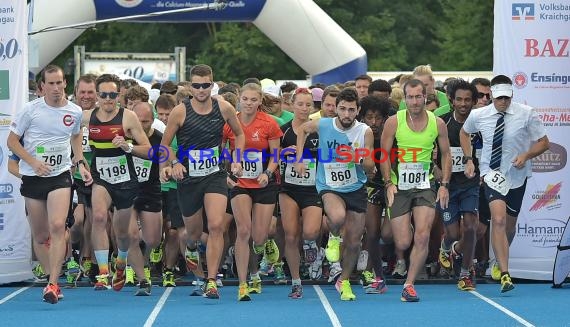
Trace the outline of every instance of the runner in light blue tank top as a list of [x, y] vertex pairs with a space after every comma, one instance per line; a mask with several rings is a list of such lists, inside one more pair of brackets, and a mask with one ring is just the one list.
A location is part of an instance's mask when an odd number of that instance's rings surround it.
[[359, 148], [364, 148], [364, 136], [365, 132], [368, 127], [366, 124], [356, 121], [354, 125], [348, 130], [342, 130], [335, 126], [335, 118], [321, 118], [319, 122], [319, 143], [320, 159], [317, 168], [317, 175], [316, 186], [319, 193], [325, 190], [333, 190], [337, 192], [346, 193], [354, 191], [363, 187], [367, 180], [366, 175], [362, 166], [353, 162], [343, 162], [347, 157], [338, 155], [337, 149], [342, 146], [348, 146], [354, 149]]

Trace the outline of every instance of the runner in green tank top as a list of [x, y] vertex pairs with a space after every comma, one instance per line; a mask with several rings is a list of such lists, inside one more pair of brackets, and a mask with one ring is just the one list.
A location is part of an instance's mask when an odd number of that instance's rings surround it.
[[[425, 109], [426, 86], [419, 80], [413, 79], [405, 84], [404, 91], [407, 110], [399, 111], [397, 115], [391, 117], [386, 121], [381, 139], [382, 149], [391, 149], [394, 154], [392, 147], [397, 142], [397, 155], [381, 163], [382, 175], [386, 181], [386, 192], [388, 211], [397, 251], [405, 251], [410, 246], [412, 239], [410, 228], [412, 212], [414, 219], [414, 244], [410, 257], [410, 265], [401, 298], [405, 302], [419, 302], [413, 283], [423, 266], [427, 257], [430, 230], [435, 217], [435, 202], [439, 201], [442, 208], [446, 208], [449, 200], [448, 186], [451, 173], [451, 162], [449, 142], [445, 123], [440, 118], [436, 117]], [[436, 194], [432, 173], [432, 153], [436, 140], [442, 159], [442, 182]], [[397, 165], [392, 172], [391, 165], [393, 159]]]

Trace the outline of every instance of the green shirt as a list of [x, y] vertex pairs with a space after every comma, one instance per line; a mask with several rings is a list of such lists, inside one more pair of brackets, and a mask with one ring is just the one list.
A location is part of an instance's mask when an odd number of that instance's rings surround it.
[[[399, 153], [405, 151], [401, 160], [394, 158], [398, 161], [397, 172], [401, 168], [400, 164], [419, 163], [423, 164], [423, 170], [429, 174], [429, 179], [432, 179], [431, 171], [432, 169], [432, 154], [435, 142], [438, 136], [437, 120], [433, 112], [427, 111], [428, 121], [426, 128], [419, 132], [414, 131], [408, 126], [407, 119], [407, 110], [401, 110], [397, 112], [397, 127], [395, 135], [395, 139], [397, 143]], [[393, 170], [390, 178], [394, 184], [398, 186], [398, 177]], [[411, 149], [419, 149], [414, 151]]]
[[[435, 109], [433, 113], [438, 117], [442, 116], [447, 113], [451, 111], [451, 107], [448, 99], [445, 93], [444, 93], [440, 91], [436, 90], [436, 94], [438, 98], [440, 105], [441, 106], [436, 109]], [[404, 100], [402, 100], [399, 106], [399, 110], [403, 110], [408, 108]]]
[[[165, 192], [171, 189], [177, 189], [177, 183], [174, 181], [170, 180], [170, 181], [161, 184], [161, 191], [164, 192]], [[175, 152], [177, 152], [177, 140], [175, 136], [171, 144], [171, 148], [174, 149]]]

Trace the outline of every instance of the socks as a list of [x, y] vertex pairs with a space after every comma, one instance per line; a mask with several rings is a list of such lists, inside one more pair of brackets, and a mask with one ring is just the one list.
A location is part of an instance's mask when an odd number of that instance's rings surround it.
[[98, 262], [99, 272], [100, 275], [108, 275], [109, 271], [108, 264], [108, 258], [109, 250], [96, 250], [94, 251], [97, 262]]
[[301, 285], [301, 279], [292, 279], [292, 285]]
[[118, 253], [116, 261], [116, 267], [119, 267], [123, 269], [125, 268], [127, 262], [128, 250], [127, 251], [123, 251], [119, 249], [118, 248]]

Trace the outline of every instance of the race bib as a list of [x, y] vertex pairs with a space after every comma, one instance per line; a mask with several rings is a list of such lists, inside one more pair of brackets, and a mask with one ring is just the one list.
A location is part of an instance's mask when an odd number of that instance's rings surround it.
[[348, 186], [357, 183], [357, 177], [355, 163], [351, 162], [346, 163], [334, 162], [332, 163], [324, 163], [325, 173], [325, 181], [327, 185], [334, 188]]
[[199, 177], [206, 176], [219, 171], [219, 151], [217, 147], [215, 148], [207, 149], [193, 150], [189, 151], [188, 166], [188, 175], [192, 177]]
[[461, 147], [450, 147], [451, 152], [452, 164], [452, 172], [463, 172], [465, 168], [465, 164], [463, 162], [464, 154], [463, 156], [463, 151]]
[[310, 159], [305, 159], [301, 162], [307, 167], [303, 176], [298, 175], [294, 168], [294, 163], [287, 163], [285, 174], [285, 182], [289, 184], [297, 185], [302, 186], [315, 186], [316, 168], [316, 163], [311, 161]]
[[83, 127], [82, 130], [82, 150], [84, 153], [87, 152], [91, 152], [91, 148], [89, 144], [89, 131], [87, 127]]
[[428, 169], [424, 168], [424, 163], [400, 163], [398, 166], [398, 190], [421, 189], [430, 189], [429, 173]]
[[241, 161], [243, 169], [241, 178], [248, 179], [254, 179], [258, 178], [261, 174], [263, 169], [262, 156], [262, 152], [248, 152], [250, 151], [244, 153], [244, 156], [248, 156], [246, 160]]
[[127, 163], [127, 159], [125, 155], [114, 157], [96, 157], [96, 166], [99, 173], [101, 179], [111, 184], [116, 184], [130, 181], [131, 179]]
[[149, 180], [151, 168], [152, 168], [152, 161], [136, 157], [133, 156], [133, 162], [138, 181], [139, 183], [146, 182]]
[[47, 146], [36, 146], [36, 159], [45, 163], [52, 167], [52, 171], [60, 171], [64, 170], [70, 167], [64, 167], [69, 164], [68, 160], [69, 156], [68, 150], [69, 146], [65, 143], [56, 144]]
[[510, 181], [508, 180], [506, 176], [499, 171], [491, 171], [484, 176], [484, 180], [487, 185], [492, 189], [498, 192], [504, 196], [509, 192], [511, 185]]

